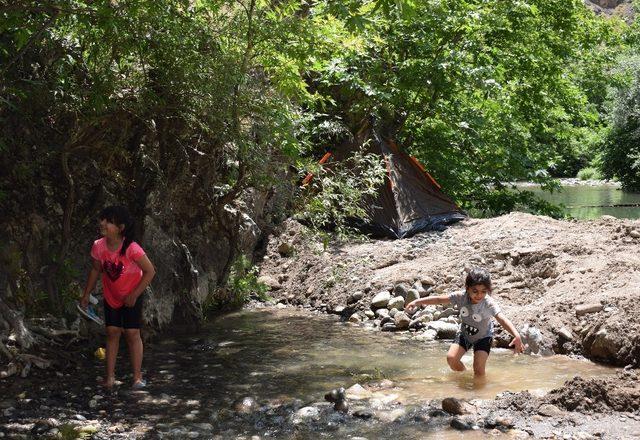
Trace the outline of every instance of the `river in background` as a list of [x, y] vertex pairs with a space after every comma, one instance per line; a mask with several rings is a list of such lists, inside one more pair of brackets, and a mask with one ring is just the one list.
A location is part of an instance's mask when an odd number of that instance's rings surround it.
[[573, 217], [584, 220], [600, 218], [604, 215], [610, 215], [617, 218], [626, 218], [633, 219], [640, 218], [640, 193], [622, 191], [619, 185], [608, 183], [600, 183], [598, 184], [563, 184], [561, 189], [552, 193], [541, 190], [539, 186], [527, 184], [517, 184], [518, 188], [531, 191], [542, 199], [557, 205], [564, 205], [566, 212]]
[[623, 192], [618, 185], [607, 183], [599, 184], [579, 184], [563, 185], [560, 191], [552, 193], [541, 190], [538, 186], [518, 185], [520, 189], [530, 190], [542, 199], [557, 205], [563, 204], [567, 213], [578, 219], [595, 219], [605, 215], [609, 215], [618, 218], [635, 219], [640, 218], [640, 193]]

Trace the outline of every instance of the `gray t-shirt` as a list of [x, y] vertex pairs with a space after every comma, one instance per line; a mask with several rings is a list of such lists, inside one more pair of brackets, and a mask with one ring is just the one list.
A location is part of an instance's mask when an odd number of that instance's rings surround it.
[[458, 308], [461, 322], [461, 332], [471, 344], [483, 338], [493, 336], [493, 317], [500, 313], [500, 308], [496, 301], [488, 295], [478, 304], [472, 304], [466, 292], [456, 293], [449, 295], [450, 302]]

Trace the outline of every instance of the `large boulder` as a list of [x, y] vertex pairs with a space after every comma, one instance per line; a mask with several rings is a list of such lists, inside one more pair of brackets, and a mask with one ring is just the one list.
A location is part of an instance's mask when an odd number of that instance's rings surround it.
[[456, 324], [442, 321], [432, 321], [427, 324], [427, 328], [431, 329], [436, 331], [437, 337], [439, 339], [453, 339], [458, 331], [460, 326]]

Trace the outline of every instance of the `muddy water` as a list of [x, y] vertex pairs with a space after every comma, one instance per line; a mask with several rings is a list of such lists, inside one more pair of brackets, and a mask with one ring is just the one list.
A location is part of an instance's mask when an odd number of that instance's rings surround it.
[[[559, 357], [539, 358], [523, 355], [515, 356], [508, 350], [493, 350], [489, 361], [487, 377], [483, 382], [475, 381], [471, 372], [455, 373], [449, 371], [444, 357], [449, 344], [442, 341], [427, 343], [340, 323], [324, 316], [316, 316], [294, 310], [269, 309], [238, 312], [218, 319], [208, 325], [199, 340], [165, 340], [162, 346], [154, 349], [151, 362], [155, 363], [151, 377], [155, 388], [172, 387], [183, 377], [188, 377], [189, 398], [207, 402], [207, 421], [216, 420], [229, 436], [239, 433], [256, 434], [273, 438], [291, 438], [291, 432], [278, 432], [277, 419], [271, 423], [258, 417], [249, 418], [233, 416], [234, 403], [245, 397], [252, 397], [261, 405], [280, 405], [300, 399], [291, 413], [301, 406], [323, 401], [323, 395], [332, 388], [385, 379], [393, 380], [395, 387], [377, 392], [373, 398], [375, 404], [351, 401], [352, 409], [362, 406], [390, 414], [396, 404], [410, 409], [425, 406], [430, 399], [452, 396], [464, 398], [491, 398], [503, 391], [547, 391], [578, 375], [585, 377], [612, 374], [613, 370], [588, 362]], [[337, 432], [345, 438], [356, 434], [378, 439], [393, 432], [394, 438], [414, 438], [426, 428], [419, 423], [381, 423], [378, 418], [368, 421], [338, 419], [328, 421], [329, 427], [313, 428], [296, 427], [296, 438], [318, 438], [323, 431]], [[458, 438], [460, 434], [447, 427], [429, 431], [433, 438]], [[470, 367], [473, 358], [465, 356], [462, 360]]]

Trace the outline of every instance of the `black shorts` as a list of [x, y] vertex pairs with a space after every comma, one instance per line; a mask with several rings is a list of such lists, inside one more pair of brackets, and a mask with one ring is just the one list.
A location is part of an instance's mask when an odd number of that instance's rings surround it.
[[461, 332], [459, 332], [454, 339], [454, 343], [459, 345], [467, 351], [473, 346], [474, 352], [479, 350], [484, 352], [490, 353], [493, 337], [486, 337], [479, 340], [474, 343], [469, 342]]
[[140, 329], [142, 321], [142, 308], [144, 299], [144, 295], [140, 295], [137, 299], [133, 307], [128, 307], [124, 305], [122, 307], [115, 309], [109, 306], [107, 302], [104, 300], [105, 323], [106, 326], [113, 326], [128, 329]]

